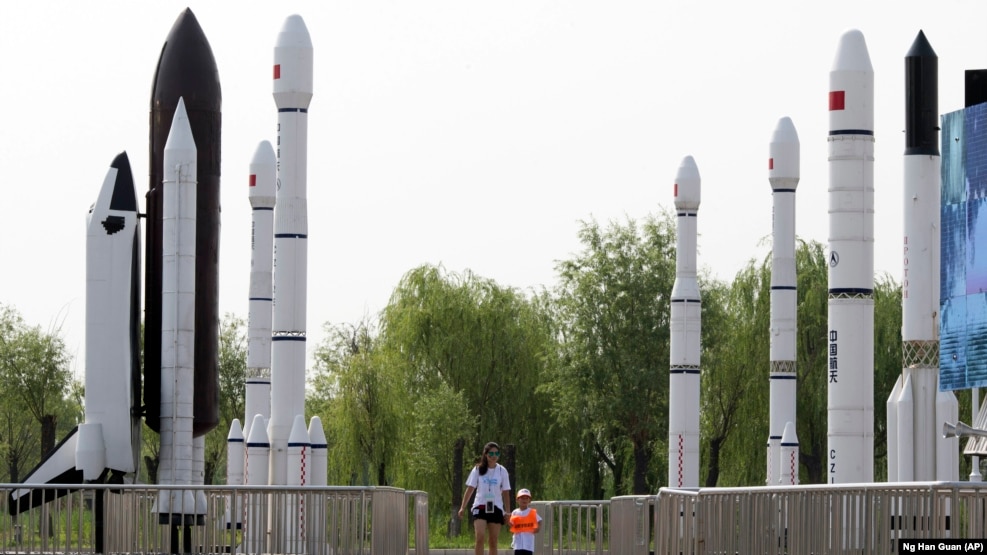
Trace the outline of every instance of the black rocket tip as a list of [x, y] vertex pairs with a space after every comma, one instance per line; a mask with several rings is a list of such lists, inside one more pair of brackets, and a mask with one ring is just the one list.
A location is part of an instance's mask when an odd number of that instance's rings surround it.
[[120, 170], [121, 169], [126, 169], [128, 172], [130, 169], [130, 165], [129, 158], [125, 150], [115, 157], [110, 165], [110, 167]]
[[152, 89], [152, 106], [163, 106], [173, 109], [179, 98], [184, 96], [187, 110], [219, 110], [221, 106], [221, 90], [218, 70], [210, 44], [194, 14], [190, 9], [186, 8], [178, 17], [168, 35], [160, 55]]
[[921, 29], [913, 42], [906, 56], [907, 57], [937, 58], [937, 55], [931, 46], [924, 33]]
[[110, 166], [118, 170], [110, 203], [110, 209], [137, 212], [137, 202], [134, 181], [128, 154], [124, 151], [117, 155]]

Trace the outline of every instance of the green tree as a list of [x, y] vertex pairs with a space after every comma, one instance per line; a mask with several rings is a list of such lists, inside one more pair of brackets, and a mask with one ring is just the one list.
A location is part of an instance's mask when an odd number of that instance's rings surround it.
[[[419, 404], [412, 409], [417, 419], [417, 410], [430, 411], [447, 426], [468, 423], [466, 427], [446, 437], [442, 445], [452, 445], [452, 461], [472, 460], [465, 453], [479, 453], [484, 442], [494, 440], [505, 446], [512, 443], [517, 449], [516, 481], [520, 475], [529, 487], [538, 487], [542, 479], [540, 463], [549, 449], [547, 410], [551, 399], [535, 391], [544, 373], [545, 359], [552, 341], [550, 322], [539, 304], [516, 289], [504, 287], [468, 272], [462, 274], [448, 273], [440, 267], [425, 265], [409, 271], [395, 289], [381, 319], [381, 346], [388, 361], [400, 370], [403, 389]], [[436, 510], [445, 515], [448, 508], [460, 506], [464, 467], [453, 469], [451, 492], [449, 478], [427, 485]], [[468, 411], [460, 414], [434, 414], [438, 410], [462, 410], [455, 396], [460, 394]]]
[[219, 424], [206, 435], [205, 450], [205, 484], [225, 482], [228, 443], [227, 438], [233, 420], [244, 418], [245, 406], [246, 360], [246, 320], [231, 313], [226, 313], [220, 324], [219, 347]]
[[19, 315], [11, 307], [2, 307], [0, 330], [0, 375], [3, 383], [2, 387], [20, 402], [22, 406], [40, 426], [40, 457], [44, 457], [55, 446], [59, 413], [63, 412], [72, 379], [71, 372], [68, 367], [70, 360], [64, 342], [57, 328], [46, 332], [39, 326], [27, 326]]
[[365, 321], [356, 325], [326, 326], [328, 334], [324, 343], [317, 348], [315, 356], [315, 376], [312, 382], [316, 403], [328, 416], [329, 437], [333, 438], [330, 454], [336, 474], [343, 473], [350, 483], [370, 484], [372, 474], [375, 485], [388, 485], [393, 479], [392, 461], [402, 449], [400, 439], [401, 429], [409, 424], [402, 417], [407, 414], [407, 397], [402, 394], [402, 385], [398, 367], [387, 360], [387, 354], [378, 348], [378, 339], [371, 323]]
[[[768, 327], [757, 325], [769, 319], [770, 278], [762, 268], [750, 265], [738, 274], [731, 286], [715, 281], [704, 280], [702, 285], [701, 432], [701, 465], [705, 472], [704, 486], [714, 487], [723, 483], [742, 484], [763, 483], [765, 471], [763, 446], [767, 436], [766, 402], [757, 400], [766, 398], [768, 359]], [[736, 461], [739, 457], [752, 462], [748, 464], [723, 464], [724, 460]]]
[[[583, 455], [597, 457], [612, 473], [614, 494], [632, 493], [643, 494], [657, 489], [667, 461], [670, 297], [675, 276], [675, 226], [670, 213], [648, 218], [639, 226], [630, 219], [625, 224], [613, 223], [604, 231], [595, 221], [583, 223], [578, 235], [584, 249], [573, 258], [556, 264], [561, 281], [556, 292], [558, 325], [562, 345], [554, 375], [545, 389], [558, 397], [556, 416], [579, 426], [587, 426], [583, 442], [593, 447]], [[625, 484], [624, 463], [629, 460], [633, 466], [632, 485]]]

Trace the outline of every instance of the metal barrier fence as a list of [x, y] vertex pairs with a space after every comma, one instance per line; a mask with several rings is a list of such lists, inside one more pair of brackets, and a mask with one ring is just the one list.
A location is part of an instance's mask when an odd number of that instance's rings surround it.
[[730, 554], [737, 553], [802, 554], [897, 553], [900, 539], [979, 539], [987, 537], [987, 484], [964, 482], [897, 483], [737, 488], [705, 488], [697, 490], [662, 489], [655, 499], [653, 552], [657, 554]]
[[608, 530], [611, 526], [610, 501], [547, 501], [535, 502], [531, 504], [542, 518], [540, 531], [536, 536], [535, 553], [539, 555], [545, 554], [572, 555], [603, 554], [608, 547], [606, 539], [609, 534]]
[[[13, 516], [9, 494], [0, 499], [0, 553], [274, 553], [407, 555], [412, 537], [415, 555], [428, 554], [428, 493], [384, 487], [296, 487], [244, 486], [77, 485], [65, 486], [2, 484], [0, 490], [30, 490], [35, 495], [62, 494], [55, 500]], [[172, 490], [190, 491], [206, 500], [204, 513], [180, 519], [164, 518], [153, 511], [160, 494]]]

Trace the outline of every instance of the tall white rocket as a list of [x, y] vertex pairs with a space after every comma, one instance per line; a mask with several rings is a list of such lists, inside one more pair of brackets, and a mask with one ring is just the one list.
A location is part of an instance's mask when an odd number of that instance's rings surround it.
[[306, 301], [307, 287], [307, 143], [308, 107], [313, 94], [313, 48], [308, 31], [301, 16], [291, 15], [286, 19], [278, 36], [274, 51], [273, 94], [278, 111], [277, 146], [277, 186], [274, 216], [274, 298], [272, 332], [272, 370], [270, 435], [271, 451], [270, 484], [287, 485], [287, 450], [292, 426], [296, 415], [305, 415]]
[[[783, 117], [779, 121], [773, 133], [769, 149], [768, 177], [772, 189], [773, 207], [773, 243], [772, 248], [769, 391], [770, 396], [768, 449], [766, 483], [770, 485], [780, 484], [783, 464], [789, 478], [785, 485], [797, 483], [798, 444], [795, 435], [796, 407], [796, 332], [797, 282], [795, 256], [795, 195], [800, 176], [800, 142], [791, 118]], [[788, 457], [795, 460], [794, 479], [791, 470], [791, 460], [781, 461], [782, 441], [786, 443]], [[790, 422], [792, 426], [790, 437], [782, 439]]]
[[697, 274], [697, 214], [700, 202], [700, 174], [692, 156], [686, 156], [679, 167], [675, 182], [674, 198], [677, 215], [676, 272], [671, 301], [670, 332], [669, 447], [669, 485], [675, 487], [699, 487], [700, 380], [700, 357], [701, 303]]
[[874, 325], [873, 278], [874, 218], [874, 74], [863, 34], [856, 29], [842, 35], [830, 75], [829, 110], [829, 290], [827, 378], [828, 388], [828, 447], [825, 460], [829, 484], [873, 482], [874, 429], [873, 387]]
[[[187, 485], [192, 483], [193, 449], [193, 397], [194, 367], [196, 218], [197, 152], [183, 101], [180, 97], [163, 154], [162, 259], [161, 388], [159, 484]], [[195, 498], [190, 490], [166, 490], [160, 492], [155, 510], [161, 523], [188, 523], [190, 515], [196, 514]]]
[[903, 369], [887, 401], [888, 481], [915, 481], [958, 480], [958, 438], [942, 438], [938, 431], [943, 422], [955, 422], [958, 418], [958, 404], [952, 392], [938, 392], [939, 364], [940, 249], [940, 169], [938, 91], [938, 57], [921, 30], [905, 57], [905, 134], [903, 219], [904, 223], [902, 292], [902, 351]]
[[259, 143], [249, 166], [249, 191], [248, 196], [252, 210], [251, 265], [249, 286], [247, 360], [245, 392], [245, 414], [243, 436], [249, 438], [250, 426], [257, 413], [270, 419], [272, 318], [273, 292], [273, 225], [277, 174], [275, 153], [270, 143], [266, 140]]

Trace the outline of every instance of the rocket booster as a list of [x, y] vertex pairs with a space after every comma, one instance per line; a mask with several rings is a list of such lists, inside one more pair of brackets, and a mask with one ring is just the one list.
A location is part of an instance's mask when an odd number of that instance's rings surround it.
[[249, 428], [255, 415], [261, 414], [266, 418], [270, 418], [271, 366], [271, 336], [273, 293], [273, 218], [275, 201], [276, 171], [276, 158], [271, 143], [265, 140], [259, 143], [250, 164], [249, 171], [249, 200], [252, 208], [251, 267], [249, 284], [247, 357], [244, 436], [249, 438]]
[[888, 436], [888, 481], [958, 480], [958, 438], [941, 438], [937, 428], [939, 422], [954, 422], [958, 416], [957, 402], [952, 392], [938, 392], [939, 359], [940, 233], [940, 168], [938, 94], [938, 57], [921, 30], [905, 57], [905, 132], [903, 217], [902, 336], [903, 369], [887, 402]]
[[221, 93], [218, 72], [210, 45], [192, 11], [187, 9], [176, 20], [161, 51], [152, 87], [150, 122], [150, 184], [146, 199], [147, 225], [145, 292], [144, 410], [147, 424], [153, 431], [160, 431], [160, 392], [162, 296], [162, 204], [163, 154], [179, 99], [183, 97], [197, 151], [197, 183], [195, 307], [194, 419], [193, 428], [196, 437], [214, 428], [219, 423], [218, 354], [219, 321], [218, 300], [219, 279], [220, 201]]
[[[162, 200], [162, 280], [161, 357], [160, 454], [159, 483], [184, 485], [193, 483], [193, 395], [189, 385], [193, 379], [194, 368], [196, 272], [196, 147], [183, 102], [180, 97], [164, 150]], [[160, 492], [155, 510], [159, 515], [159, 523], [186, 523], [188, 516], [197, 513], [193, 493], [188, 490], [165, 490]]]
[[306, 303], [307, 289], [307, 143], [308, 107], [313, 94], [313, 49], [309, 33], [301, 16], [293, 15], [286, 19], [278, 36], [274, 51], [273, 94], [278, 111], [277, 168], [278, 182], [274, 215], [274, 302], [272, 322], [272, 361], [270, 440], [271, 444], [271, 485], [287, 484], [286, 450], [295, 416], [305, 414]]
[[874, 146], [874, 74], [863, 34], [856, 29], [842, 35], [829, 79], [829, 251], [829, 293], [827, 378], [828, 388], [828, 446], [825, 462], [830, 483], [873, 482], [874, 425], [873, 400], [873, 236], [874, 193], [873, 174]]
[[796, 326], [797, 286], [795, 255], [795, 195], [800, 176], [800, 144], [796, 130], [790, 118], [784, 116], [779, 121], [773, 133], [769, 149], [768, 175], [773, 195], [773, 241], [772, 252], [769, 389], [770, 393], [767, 485], [777, 484], [781, 475], [781, 445], [787, 424], [791, 422], [793, 429], [796, 418]]
[[676, 176], [674, 194], [677, 218], [676, 272], [671, 301], [670, 334], [669, 455], [669, 485], [675, 487], [699, 487], [699, 439], [701, 302], [697, 276], [697, 214], [700, 202], [700, 176], [694, 160], [690, 155], [683, 159]]

